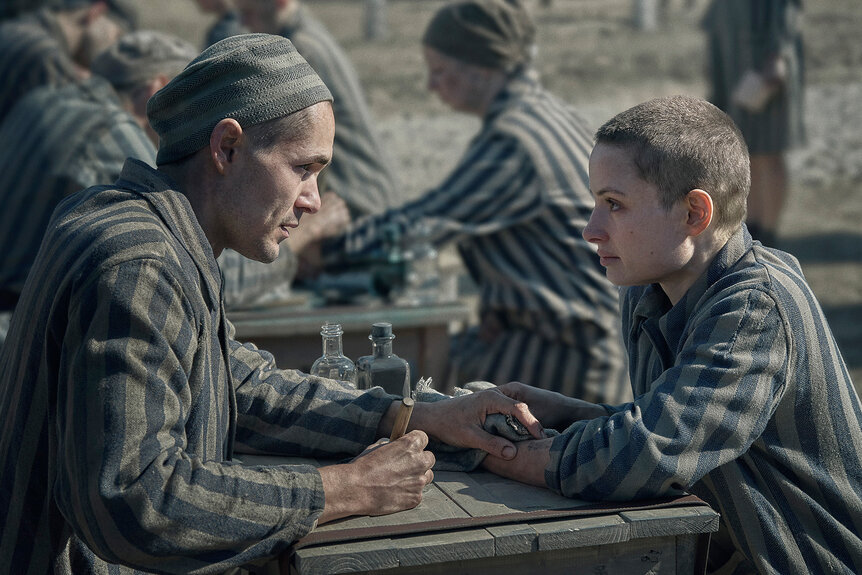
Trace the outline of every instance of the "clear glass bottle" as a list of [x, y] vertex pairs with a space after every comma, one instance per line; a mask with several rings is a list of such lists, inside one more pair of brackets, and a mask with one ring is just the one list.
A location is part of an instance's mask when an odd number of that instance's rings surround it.
[[380, 322], [372, 325], [371, 335], [369, 337], [372, 343], [372, 355], [359, 357], [356, 362], [357, 376], [357, 388], [362, 389], [369, 389], [375, 386], [380, 386], [388, 393], [402, 396], [405, 392], [405, 383], [410, 381], [409, 363], [392, 352], [392, 341], [394, 337], [391, 323]]
[[356, 365], [347, 357], [343, 353], [342, 338], [343, 330], [340, 324], [327, 323], [322, 326], [321, 331], [323, 350], [323, 355], [314, 361], [310, 370], [310, 374], [337, 380], [348, 383], [352, 387], [356, 387], [357, 379]]
[[423, 220], [419, 220], [415, 225], [406, 238], [405, 245], [406, 274], [404, 290], [398, 302], [407, 305], [426, 305], [439, 302], [441, 293], [441, 283], [438, 265], [438, 253], [431, 240], [430, 226]]

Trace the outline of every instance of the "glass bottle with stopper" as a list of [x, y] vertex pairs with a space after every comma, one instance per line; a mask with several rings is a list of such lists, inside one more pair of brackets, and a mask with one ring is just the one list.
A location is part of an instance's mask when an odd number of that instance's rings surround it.
[[342, 338], [343, 330], [341, 325], [326, 322], [321, 329], [323, 348], [323, 355], [314, 361], [310, 370], [310, 374], [348, 383], [352, 387], [356, 387], [356, 377], [357, 373], [355, 364], [347, 357], [343, 353]]
[[372, 355], [359, 357], [356, 364], [357, 370], [357, 385], [359, 389], [368, 389], [379, 385], [389, 394], [410, 396], [410, 371], [408, 362], [394, 354], [392, 350], [394, 337], [391, 323], [385, 322], [379, 322], [372, 325], [371, 335], [369, 337], [372, 343]]

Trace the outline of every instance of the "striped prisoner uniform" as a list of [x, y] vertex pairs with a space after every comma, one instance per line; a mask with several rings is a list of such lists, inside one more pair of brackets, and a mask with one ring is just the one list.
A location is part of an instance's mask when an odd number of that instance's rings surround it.
[[0, 98], [0, 121], [2, 121], [21, 97], [32, 89], [45, 85], [60, 86], [82, 77], [69, 56], [67, 45], [54, 16], [49, 9], [43, 9], [0, 24]]
[[333, 95], [333, 110], [336, 124], [332, 163], [326, 170], [326, 184], [345, 201], [354, 216], [379, 213], [399, 202], [394, 176], [390, 171], [388, 159], [379, 141], [358, 75], [343, 50], [322, 24], [300, 4], [280, 33], [291, 40], [300, 54], [304, 57], [324, 82]]
[[276, 555], [313, 527], [324, 506], [321, 475], [311, 466], [246, 466], [230, 460], [235, 451], [327, 457], [358, 453], [375, 439], [379, 419], [392, 402], [380, 389], [361, 392], [295, 371], [277, 369], [270, 354], [234, 340], [221, 303], [218, 268], [208, 242], [188, 202], [157, 170], [130, 158], [114, 186], [99, 186], [70, 196], [57, 208], [12, 322], [9, 342], [0, 355], [0, 550], [0, 563], [15, 573], [131, 573], [134, 569], [173, 573], [214, 573]]
[[60, 88], [44, 87], [31, 91], [22, 98], [0, 126], [0, 202], [4, 207], [0, 214], [0, 252], [2, 259], [0, 270], [0, 310], [12, 309], [24, 285], [52, 212], [61, 199], [71, 193], [87, 187], [117, 180], [126, 157], [135, 157], [155, 166], [155, 148], [135, 119], [123, 110], [113, 88], [104, 80], [94, 77], [80, 84], [69, 84]]
[[619, 331], [618, 292], [607, 280], [593, 248], [580, 236], [594, 205], [588, 189], [588, 158], [592, 146], [590, 129], [566, 105], [542, 88], [529, 72], [513, 77], [491, 105], [482, 126], [453, 172], [440, 186], [400, 208], [358, 222], [348, 234], [324, 248], [356, 256], [382, 249], [385, 229], [395, 226], [405, 235], [417, 221], [427, 217], [435, 244], [455, 241], [468, 271], [480, 290], [480, 313], [493, 316], [506, 330], [489, 344], [479, 339], [474, 329], [457, 339], [452, 352], [457, 382], [483, 380], [498, 384], [516, 380], [595, 402], [621, 402], [631, 397], [625, 371], [625, 357]]
[[721, 515], [721, 527], [710, 545], [710, 569], [724, 574], [761, 573], [861, 573], [862, 564], [862, 407], [828, 324], [794, 257], [753, 243], [743, 227], [726, 244], [703, 275], [674, 307], [657, 285], [626, 289], [623, 304], [623, 320], [635, 401], [610, 410], [610, 416], [575, 424], [554, 440], [546, 479], [549, 486], [565, 495], [589, 499], [625, 500], [661, 496], [683, 488], [710, 503]]
[[[800, 0], [713, 0], [701, 24], [708, 36], [711, 91], [710, 101], [729, 115], [741, 130], [752, 155], [780, 153], [804, 144], [805, 138], [803, 111], [804, 74], [803, 41], [799, 21], [802, 8]], [[760, 112], [754, 113], [742, 109], [732, 102], [731, 94], [747, 70], [762, 71], [768, 59], [780, 54], [784, 58], [788, 74], [785, 86]]]

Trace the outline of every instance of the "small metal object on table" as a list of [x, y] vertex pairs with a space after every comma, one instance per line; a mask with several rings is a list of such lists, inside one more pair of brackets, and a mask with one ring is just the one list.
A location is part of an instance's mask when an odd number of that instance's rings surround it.
[[682, 574], [703, 573], [710, 534], [718, 529], [719, 515], [694, 495], [627, 503], [595, 503], [562, 497], [550, 491], [503, 478], [480, 470], [472, 473], [436, 472], [434, 482], [425, 489], [422, 503], [415, 509], [380, 517], [353, 517], [319, 526], [280, 557], [280, 574], [307, 575], [354, 573], [441, 575], [471, 574], [518, 575], [578, 573], [593, 574]]

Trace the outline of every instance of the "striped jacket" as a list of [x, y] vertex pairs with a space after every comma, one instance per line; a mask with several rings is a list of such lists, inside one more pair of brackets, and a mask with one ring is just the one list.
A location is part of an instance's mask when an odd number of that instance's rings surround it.
[[827, 322], [794, 257], [754, 244], [743, 227], [724, 246], [706, 272], [673, 308], [658, 286], [628, 288], [623, 302], [623, 318], [635, 401], [611, 410], [611, 416], [575, 424], [554, 441], [546, 477], [549, 486], [566, 495], [594, 499], [624, 500], [658, 496], [682, 489], [700, 496], [721, 513], [722, 523], [710, 549], [711, 567], [725, 573], [861, 573], [862, 561], [862, 407]]
[[35, 88], [46, 85], [59, 86], [82, 77], [68, 54], [68, 48], [53, 14], [47, 8], [36, 12], [27, 14], [0, 24], [0, 98], [0, 122], [4, 119], [16, 102], [25, 94]]
[[390, 171], [388, 157], [381, 145], [357, 74], [344, 51], [323, 25], [305, 7], [300, 5], [280, 33], [293, 42], [297, 50], [320, 76], [333, 95], [333, 108], [336, 124], [332, 163], [326, 170], [326, 184], [345, 201], [354, 215], [379, 213], [399, 202], [394, 175]]
[[[625, 372], [625, 356], [619, 332], [618, 292], [607, 280], [593, 248], [580, 235], [594, 206], [588, 187], [588, 158], [592, 147], [590, 130], [572, 110], [544, 89], [529, 72], [512, 78], [492, 103], [482, 125], [457, 166], [441, 185], [414, 201], [380, 215], [360, 220], [347, 235], [328, 245], [336, 254], [366, 254], [383, 248], [384, 229], [396, 226], [404, 236], [419, 219], [428, 220], [436, 245], [455, 241], [467, 269], [479, 287], [481, 312], [497, 314], [508, 330], [495, 349], [479, 353], [467, 342], [452, 351], [483, 360], [489, 372], [472, 372], [470, 377], [500, 383], [515, 379], [594, 401], [623, 401], [630, 397]], [[576, 362], [582, 359], [579, 369], [555, 368], [550, 363]], [[526, 361], [512, 362], [513, 356]]]
[[134, 569], [171, 573], [213, 573], [275, 555], [312, 528], [324, 505], [321, 476], [310, 466], [245, 466], [230, 460], [235, 452], [261, 452], [329, 457], [357, 453], [374, 440], [379, 419], [392, 400], [378, 389], [362, 393], [330, 381], [276, 368], [271, 355], [235, 341], [221, 304], [218, 268], [209, 245], [188, 201], [160, 174], [139, 161], [128, 160], [116, 185], [95, 187], [70, 196], [57, 208], [16, 312], [0, 361], [0, 561], [14, 573], [129, 573]]
[[68, 194], [90, 186], [113, 181], [118, 177], [126, 157], [135, 157], [155, 166], [155, 151], [153, 145], [134, 118], [123, 110], [115, 93], [107, 82], [95, 77], [81, 84], [69, 84], [60, 88], [43, 87], [30, 92], [21, 99], [0, 127], [0, 205], [5, 206], [0, 213], [0, 291], [9, 294], [20, 294], [40, 244], [53, 209]]

